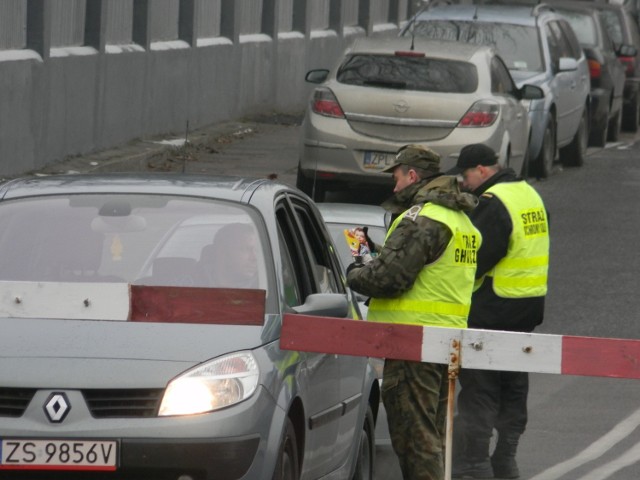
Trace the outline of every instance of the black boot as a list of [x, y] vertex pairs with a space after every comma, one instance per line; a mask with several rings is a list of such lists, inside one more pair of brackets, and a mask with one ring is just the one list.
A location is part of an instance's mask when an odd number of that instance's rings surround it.
[[494, 478], [493, 471], [489, 456], [489, 439], [484, 440], [470, 439], [466, 438], [464, 453], [456, 458], [453, 464], [452, 473], [452, 478], [473, 479], [489, 479]]
[[519, 439], [519, 435], [499, 434], [497, 445], [491, 458], [491, 464], [493, 468], [494, 477], [501, 479], [516, 479], [520, 476], [518, 467], [516, 461], [516, 453]]

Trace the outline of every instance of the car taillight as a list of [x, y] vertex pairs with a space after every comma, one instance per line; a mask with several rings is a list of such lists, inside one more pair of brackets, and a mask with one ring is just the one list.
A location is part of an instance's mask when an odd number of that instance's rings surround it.
[[635, 58], [633, 57], [625, 56], [622, 56], [618, 57], [619, 61], [625, 66], [625, 72], [627, 77], [629, 77], [633, 76], [635, 68]]
[[601, 75], [601, 69], [602, 67], [600, 63], [594, 60], [590, 59], [588, 61], [589, 70], [591, 79], [599, 79]]
[[337, 118], [343, 118], [345, 117], [344, 113], [335, 96], [328, 88], [317, 88], [314, 92], [313, 98], [311, 102], [311, 108], [313, 112], [322, 115]]
[[475, 103], [465, 114], [459, 122], [458, 126], [463, 127], [486, 127], [492, 125], [498, 117], [499, 111], [499, 107], [497, 103], [484, 101], [480, 101]]

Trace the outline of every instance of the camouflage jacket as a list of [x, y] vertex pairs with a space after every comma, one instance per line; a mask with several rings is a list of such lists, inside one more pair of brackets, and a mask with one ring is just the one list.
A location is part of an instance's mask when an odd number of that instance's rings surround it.
[[[424, 266], [433, 262], [441, 256], [450, 240], [453, 233], [445, 225], [427, 217], [418, 215], [414, 218], [404, 217], [385, 242], [377, 257], [365, 265], [358, 268], [350, 268], [347, 279], [349, 286], [354, 290], [368, 296], [378, 298], [390, 298], [397, 297], [412, 287], [418, 275]], [[461, 192], [455, 177], [445, 175], [410, 185], [393, 196], [390, 200], [383, 203], [383, 207], [395, 214], [400, 214], [415, 205], [431, 202], [448, 208], [467, 212], [475, 208], [478, 202], [476, 197], [468, 193]]]

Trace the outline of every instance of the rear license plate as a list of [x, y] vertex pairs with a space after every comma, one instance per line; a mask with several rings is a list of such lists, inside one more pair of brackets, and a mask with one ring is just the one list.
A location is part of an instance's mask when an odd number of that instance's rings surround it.
[[116, 441], [82, 440], [7, 439], [6, 439], [2, 439], [0, 445], [0, 469], [41, 470], [91, 470], [112, 471], [116, 470], [118, 456], [117, 452], [118, 446]]
[[363, 168], [370, 169], [381, 170], [391, 165], [395, 162], [395, 154], [382, 152], [364, 151]]

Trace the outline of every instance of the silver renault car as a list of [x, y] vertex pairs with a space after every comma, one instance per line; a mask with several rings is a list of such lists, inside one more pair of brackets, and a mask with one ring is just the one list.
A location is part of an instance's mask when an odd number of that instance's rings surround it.
[[453, 42], [434, 41], [418, 38], [362, 38], [356, 40], [332, 69], [313, 70], [307, 73], [306, 80], [318, 85], [312, 93], [301, 130], [297, 186], [320, 202], [326, 192], [352, 186], [391, 186], [391, 175], [381, 171], [393, 163], [395, 154], [400, 147], [409, 143], [425, 144], [442, 155], [442, 168], [446, 170], [454, 165], [460, 149], [468, 143], [485, 143], [498, 152], [501, 164], [513, 167], [519, 174], [524, 164], [529, 144], [530, 129], [525, 100], [543, 97], [542, 89], [534, 86], [517, 87], [502, 59], [492, 47]]
[[0, 479], [18, 478], [200, 480], [239, 479], [318, 479], [373, 480], [375, 421], [380, 403], [375, 371], [368, 358], [281, 350], [279, 338], [284, 314], [356, 319], [361, 317], [354, 294], [348, 289], [332, 240], [313, 201], [296, 189], [267, 179], [160, 174], [144, 175], [76, 175], [18, 179], [0, 186]]

